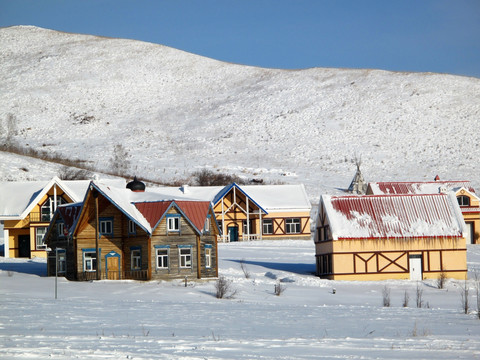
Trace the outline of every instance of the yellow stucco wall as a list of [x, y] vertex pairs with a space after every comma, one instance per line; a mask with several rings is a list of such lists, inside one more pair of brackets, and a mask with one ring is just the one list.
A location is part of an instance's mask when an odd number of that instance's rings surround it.
[[442, 239], [385, 239], [373, 240], [369, 239], [325, 241], [316, 243], [316, 256], [329, 255], [332, 263], [332, 273], [321, 277], [339, 280], [372, 280], [395, 279], [410, 279], [409, 264], [409, 255], [422, 255], [422, 273], [423, 279], [432, 278], [437, 278], [442, 271], [448, 278], [465, 279], [467, 266], [466, 261], [466, 247], [464, 238], [448, 238]]

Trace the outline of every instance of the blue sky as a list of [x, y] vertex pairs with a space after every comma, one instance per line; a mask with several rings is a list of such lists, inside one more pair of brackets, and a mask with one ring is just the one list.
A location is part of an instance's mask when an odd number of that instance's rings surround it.
[[480, 77], [480, 0], [267, 0], [245, 0], [241, 1], [217, 0], [177, 0], [173, 1], [151, 0], [0, 0], [0, 26], [33, 25], [62, 31], [133, 39], [162, 44], [193, 53], [229, 62], [265, 67], [292, 69], [314, 67], [369, 68], [399, 71], [438, 72]]

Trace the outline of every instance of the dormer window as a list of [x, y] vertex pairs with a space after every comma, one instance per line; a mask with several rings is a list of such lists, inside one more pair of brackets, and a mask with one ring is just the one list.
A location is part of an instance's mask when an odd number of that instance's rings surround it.
[[462, 195], [460, 196], [458, 196], [457, 199], [459, 206], [470, 206], [470, 198], [468, 196]]

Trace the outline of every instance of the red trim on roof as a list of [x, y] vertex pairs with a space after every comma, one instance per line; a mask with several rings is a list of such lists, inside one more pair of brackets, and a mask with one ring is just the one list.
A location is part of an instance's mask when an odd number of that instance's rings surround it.
[[416, 194], [419, 192], [422, 185], [430, 185], [434, 184], [439, 187], [443, 186], [449, 189], [460, 187], [464, 187], [470, 191], [470, 192], [475, 193], [475, 191], [471, 185], [470, 181], [461, 180], [459, 181], [438, 181], [416, 182], [371, 182], [370, 184], [375, 184], [378, 188], [379, 191], [383, 194]]

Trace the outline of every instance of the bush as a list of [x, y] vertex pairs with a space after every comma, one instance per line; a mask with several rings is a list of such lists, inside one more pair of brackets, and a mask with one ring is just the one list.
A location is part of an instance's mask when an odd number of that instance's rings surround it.
[[230, 184], [234, 182], [241, 185], [246, 183], [246, 181], [237, 176], [220, 173], [215, 172], [207, 169], [203, 169], [192, 174], [192, 175], [196, 184], [200, 186], [224, 186]]
[[84, 169], [80, 169], [70, 168], [66, 166], [63, 166], [60, 170], [58, 174], [58, 177], [63, 180], [88, 180], [92, 178], [92, 173], [89, 171]]
[[231, 281], [227, 279], [223, 276], [222, 276], [217, 279], [217, 280], [215, 284], [216, 294], [216, 298], [220, 299], [225, 298], [229, 299], [234, 297], [237, 291], [232, 286]]
[[277, 284], [276, 282], [274, 289], [274, 293], [276, 296], [280, 296], [286, 289], [286, 288], [287, 287], [279, 282]]
[[445, 285], [447, 277], [446, 276], [445, 272], [442, 271], [439, 275], [436, 282], [438, 290], [439, 289], [443, 289]]
[[383, 306], [386, 307], [390, 307], [391, 302], [390, 299], [390, 289], [385, 285], [382, 291], [383, 301]]

